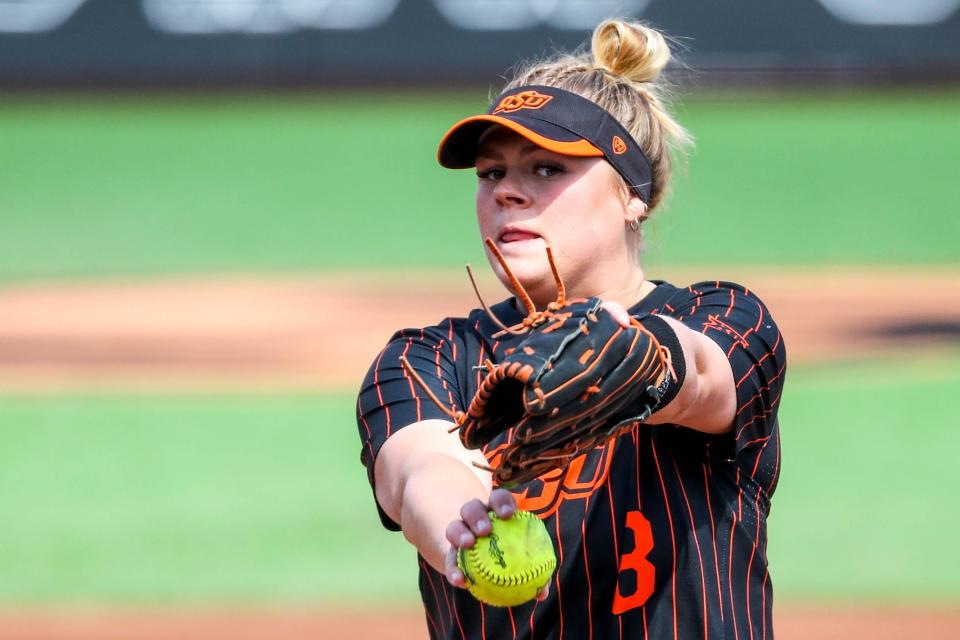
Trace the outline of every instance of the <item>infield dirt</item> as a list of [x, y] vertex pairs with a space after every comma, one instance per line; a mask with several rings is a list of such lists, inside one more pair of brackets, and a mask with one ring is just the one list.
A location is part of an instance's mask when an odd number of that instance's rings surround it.
[[[411, 272], [384, 274], [339, 273], [324, 277], [184, 277], [141, 281], [121, 280], [62, 284], [19, 284], [0, 287], [0, 393], [93, 390], [174, 391], [328, 389], [355, 389], [375, 355], [396, 328], [424, 326], [479, 306], [464, 273]], [[722, 273], [724, 279], [748, 283], [765, 300], [785, 337], [791, 364], [833, 361], [879, 355], [932, 355], [960, 341], [960, 269], [819, 268], [809, 271], [763, 269]], [[483, 293], [491, 303], [507, 295], [490, 276], [480, 282]], [[680, 285], [702, 279], [702, 274], [674, 270], [665, 279]]]
[[[233, 640], [423, 640], [429, 636], [422, 612], [412, 609], [378, 608], [374, 611], [294, 610], [250, 610], [218, 608], [206, 611], [163, 610], [115, 611], [37, 611], [0, 613], [0, 640], [208, 640], [222, 638]], [[840, 608], [836, 604], [827, 606], [780, 607], [775, 613], [776, 637], [780, 640], [899, 640], [905, 638], [939, 639], [956, 638], [960, 627], [960, 611], [955, 608], [900, 605], [866, 607], [857, 605]]]

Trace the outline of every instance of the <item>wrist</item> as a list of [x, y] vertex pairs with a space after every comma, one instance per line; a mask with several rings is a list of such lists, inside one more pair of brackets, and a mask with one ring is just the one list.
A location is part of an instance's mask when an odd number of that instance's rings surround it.
[[653, 335], [657, 342], [665, 351], [669, 359], [661, 380], [657, 384], [659, 399], [656, 410], [666, 407], [678, 394], [683, 385], [686, 375], [686, 362], [681, 342], [674, 328], [664, 319], [656, 315], [649, 314], [637, 318], [638, 322]]
[[443, 572], [445, 557], [451, 546], [445, 535], [449, 522], [459, 519], [462, 506], [472, 499], [487, 500], [491, 488], [484, 485], [474, 472], [458, 459], [441, 454], [426, 456], [420, 461], [417, 469], [407, 479], [400, 511], [400, 525], [405, 537], [417, 548], [419, 553], [434, 569]]

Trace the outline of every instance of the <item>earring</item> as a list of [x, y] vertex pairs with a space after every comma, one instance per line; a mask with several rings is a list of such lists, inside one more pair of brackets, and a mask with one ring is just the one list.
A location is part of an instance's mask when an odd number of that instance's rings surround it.
[[638, 215], [633, 221], [629, 222], [629, 226], [632, 232], [636, 232], [639, 230], [640, 226], [640, 219]]

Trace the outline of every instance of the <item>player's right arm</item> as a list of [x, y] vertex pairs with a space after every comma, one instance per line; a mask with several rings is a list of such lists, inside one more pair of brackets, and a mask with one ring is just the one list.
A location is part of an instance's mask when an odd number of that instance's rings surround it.
[[388, 439], [381, 449], [375, 467], [375, 491], [377, 500], [386, 514], [399, 523], [405, 536], [433, 568], [443, 573], [454, 586], [464, 586], [464, 578], [456, 566], [453, 550], [457, 547], [472, 547], [476, 537], [488, 534], [491, 526], [487, 513], [488, 506], [502, 517], [509, 517], [515, 511], [515, 503], [511, 493], [501, 490], [492, 490], [492, 475], [472, 464], [487, 464], [481, 452], [464, 448], [456, 433], [447, 433], [452, 423], [441, 420], [427, 420], [407, 426]]
[[363, 449], [361, 458], [366, 465], [385, 527], [401, 530], [426, 561], [456, 586], [464, 586], [463, 577], [454, 563], [454, 547], [472, 547], [476, 537], [490, 533], [487, 507], [508, 518], [516, 508], [512, 495], [502, 490], [493, 491], [491, 474], [473, 464], [487, 464], [481, 451], [465, 449], [456, 432], [448, 432], [453, 425], [410, 378], [399, 363], [401, 354], [411, 363], [437, 396], [459, 408], [460, 400], [452, 325], [439, 325], [423, 330], [407, 330], [396, 333], [368, 372], [358, 399], [357, 415]]
[[456, 433], [447, 433], [452, 423], [437, 419], [418, 422], [400, 429], [383, 444], [375, 465], [375, 495], [383, 511], [400, 526], [406, 538], [413, 544], [428, 563], [439, 571], [444, 572], [447, 552], [452, 543], [445, 536], [451, 521], [460, 520], [461, 507], [472, 500], [486, 501], [492, 489], [490, 473], [474, 467], [472, 463], [486, 464], [481, 452], [464, 449]]

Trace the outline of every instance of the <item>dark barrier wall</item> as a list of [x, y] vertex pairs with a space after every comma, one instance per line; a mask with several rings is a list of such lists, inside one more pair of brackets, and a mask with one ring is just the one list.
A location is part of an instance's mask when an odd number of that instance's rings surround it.
[[769, 0], [704, 1], [700, 0], [21, 0], [0, 0], [0, 83], [45, 85], [63, 82], [160, 83], [216, 83], [254, 81], [359, 82], [437, 82], [489, 80], [522, 56], [536, 55], [554, 46], [571, 47], [585, 40], [592, 25], [604, 17], [617, 14], [644, 18], [680, 38], [689, 48], [688, 61], [697, 69], [831, 70], [840, 69], [949, 71], [960, 69], [960, 0], [806, 0], [788, 3]]

